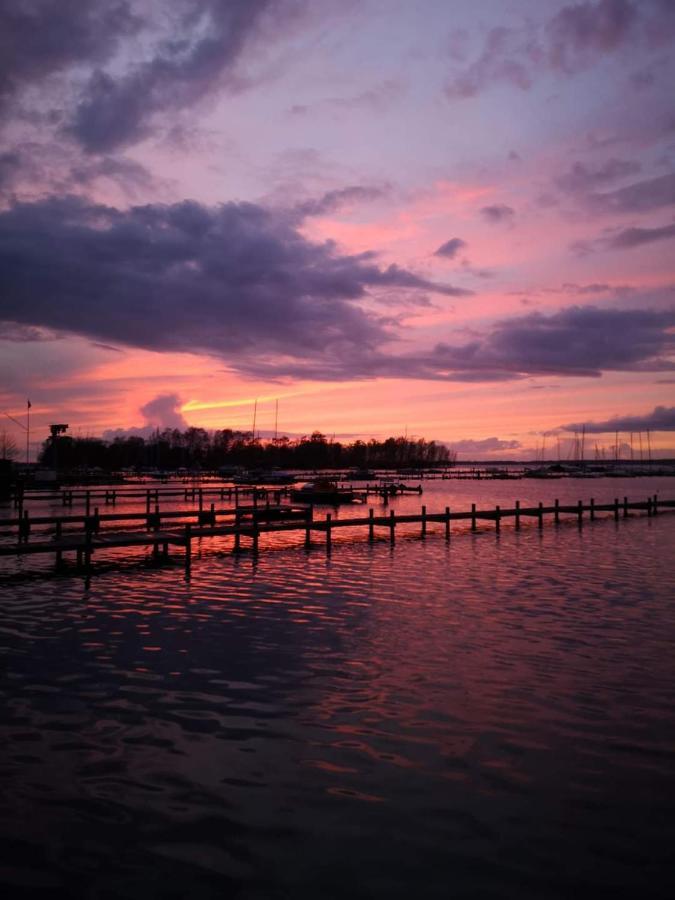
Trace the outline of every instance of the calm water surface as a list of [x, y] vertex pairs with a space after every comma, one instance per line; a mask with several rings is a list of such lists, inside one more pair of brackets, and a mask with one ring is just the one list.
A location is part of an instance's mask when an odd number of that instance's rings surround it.
[[[675, 826], [675, 515], [544, 528], [455, 534], [449, 546], [438, 534], [367, 545], [336, 534], [332, 555], [290, 546], [234, 559], [227, 546], [205, 546], [186, 584], [180, 565], [153, 569], [139, 552], [119, 567], [101, 562], [88, 590], [78, 577], [45, 577], [34, 560], [10, 569], [1, 585], [0, 654], [0, 884], [6, 897], [168, 898], [425, 897], [464, 898], [673, 897]], [[624, 485], [575, 483], [433, 484], [424, 490], [428, 509], [541, 500], [660, 496], [674, 497], [673, 485], [646, 479]], [[401, 510], [420, 507], [417, 497], [397, 501]]]

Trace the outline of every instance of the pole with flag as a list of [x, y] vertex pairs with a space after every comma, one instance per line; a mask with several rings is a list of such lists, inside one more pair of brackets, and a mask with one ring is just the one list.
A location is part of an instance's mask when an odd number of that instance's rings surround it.
[[26, 463], [29, 464], [30, 462], [30, 410], [32, 405], [29, 399], [27, 399], [27, 407], [26, 414], [27, 418], [26, 433]]

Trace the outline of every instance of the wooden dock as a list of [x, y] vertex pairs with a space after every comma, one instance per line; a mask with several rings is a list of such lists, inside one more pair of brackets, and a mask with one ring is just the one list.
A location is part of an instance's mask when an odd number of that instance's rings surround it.
[[[193, 540], [217, 537], [232, 537], [234, 552], [240, 552], [244, 538], [254, 553], [258, 553], [260, 536], [264, 534], [301, 531], [304, 535], [304, 545], [311, 548], [313, 532], [322, 534], [327, 552], [331, 551], [333, 533], [337, 529], [358, 529], [371, 543], [376, 537], [376, 530], [383, 531], [393, 545], [398, 525], [420, 525], [419, 537], [426, 538], [429, 524], [440, 524], [446, 540], [451, 540], [451, 522], [469, 522], [471, 532], [476, 532], [480, 522], [494, 523], [494, 531], [499, 534], [504, 519], [513, 519], [516, 531], [520, 529], [522, 519], [535, 519], [539, 529], [543, 529], [545, 520], [559, 525], [562, 517], [572, 517], [581, 528], [586, 520], [594, 521], [599, 514], [608, 514], [616, 521], [635, 513], [652, 517], [663, 511], [675, 509], [675, 500], [660, 500], [656, 495], [643, 501], [615, 500], [611, 503], [596, 504], [592, 498], [589, 503], [542, 505], [522, 507], [518, 501], [510, 508], [477, 509], [474, 503], [468, 511], [452, 511], [448, 506], [442, 512], [428, 512], [424, 505], [419, 513], [376, 515], [371, 507], [367, 516], [334, 518], [330, 512], [322, 519], [315, 519], [313, 507], [298, 505], [243, 506], [221, 509], [172, 510], [159, 512], [118, 513], [60, 516], [24, 516], [0, 520], [0, 524], [16, 530], [15, 539], [0, 544], [0, 557], [14, 557], [37, 554], [53, 554], [58, 568], [63, 564], [64, 554], [74, 554], [78, 570], [90, 571], [93, 554], [108, 550], [141, 547], [151, 548], [154, 558], [168, 558], [170, 545], [184, 548], [184, 563], [186, 574], [190, 572]], [[102, 530], [104, 523], [118, 524], [124, 521], [136, 525], [140, 521], [145, 524], [145, 530]], [[53, 530], [46, 534], [42, 529], [36, 539], [30, 540], [36, 526]], [[76, 531], [67, 531], [69, 526], [82, 526]]]

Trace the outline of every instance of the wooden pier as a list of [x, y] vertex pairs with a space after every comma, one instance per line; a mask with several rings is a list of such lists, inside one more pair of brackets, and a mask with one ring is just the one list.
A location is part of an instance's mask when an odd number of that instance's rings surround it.
[[[74, 554], [78, 570], [90, 571], [92, 555], [107, 550], [140, 547], [150, 548], [155, 558], [168, 558], [170, 546], [183, 547], [186, 575], [190, 572], [193, 541], [213, 537], [232, 537], [234, 552], [240, 552], [244, 538], [254, 553], [258, 553], [260, 535], [299, 531], [303, 533], [305, 546], [310, 549], [313, 533], [323, 534], [326, 551], [331, 552], [333, 532], [337, 529], [358, 529], [371, 543], [376, 537], [376, 529], [384, 531], [387, 539], [394, 545], [398, 525], [420, 525], [419, 537], [426, 538], [429, 524], [440, 524], [446, 540], [451, 540], [451, 522], [468, 522], [470, 532], [476, 532], [480, 522], [494, 523], [495, 534], [499, 534], [503, 520], [513, 518], [516, 530], [520, 530], [522, 518], [536, 519], [538, 529], [543, 529], [545, 519], [559, 525], [562, 517], [572, 517], [581, 529], [585, 520], [594, 521], [599, 514], [607, 514], [617, 522], [633, 513], [655, 516], [660, 512], [675, 509], [675, 500], [661, 500], [654, 495], [641, 502], [615, 499], [612, 503], [598, 504], [592, 499], [587, 503], [543, 505], [524, 507], [517, 500], [512, 508], [478, 509], [473, 503], [470, 510], [430, 512], [423, 505], [419, 514], [397, 514], [393, 511], [377, 516], [371, 507], [367, 516], [334, 518], [330, 512], [322, 519], [315, 519], [313, 506], [270, 504], [217, 509], [212, 503], [209, 509], [177, 510], [100, 514], [97, 508], [93, 515], [43, 516], [30, 517], [27, 511], [20, 517], [0, 520], [0, 526], [9, 527], [11, 540], [0, 544], [0, 557], [14, 557], [37, 554], [53, 554], [57, 567], [63, 564], [64, 554]], [[106, 530], [102, 525], [121, 522], [145, 524], [145, 530]], [[48, 533], [41, 529], [36, 539], [30, 539], [37, 527], [51, 529]], [[81, 526], [77, 531], [67, 530], [73, 526]]]

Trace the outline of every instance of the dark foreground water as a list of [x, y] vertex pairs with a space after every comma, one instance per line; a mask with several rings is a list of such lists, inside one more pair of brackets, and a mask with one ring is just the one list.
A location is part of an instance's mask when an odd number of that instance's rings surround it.
[[675, 515], [602, 521], [578, 531], [575, 525], [457, 535], [448, 546], [441, 536], [399, 539], [395, 547], [340, 541], [329, 559], [322, 550], [283, 549], [239, 558], [205, 554], [185, 584], [180, 567], [153, 569], [133, 561], [121, 572], [103, 567], [87, 591], [77, 578], [17, 577], [3, 584], [0, 626], [0, 887], [5, 897], [172, 898], [358, 898], [375, 897], [466, 898], [673, 897], [675, 830]]

